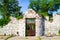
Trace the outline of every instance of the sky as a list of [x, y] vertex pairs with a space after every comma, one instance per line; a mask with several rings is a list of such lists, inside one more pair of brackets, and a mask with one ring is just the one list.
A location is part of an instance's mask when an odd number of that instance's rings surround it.
[[[28, 9], [29, 3], [30, 3], [29, 0], [18, 0], [19, 2], [19, 6], [23, 7], [21, 9], [21, 10], [24, 14]], [[58, 9], [57, 12], [55, 11], [52, 13], [55, 14], [58, 12], [60, 12], [60, 9]]]
[[21, 9], [21, 11], [24, 13], [28, 10], [29, 0], [18, 0], [19, 2], [19, 6], [23, 7]]

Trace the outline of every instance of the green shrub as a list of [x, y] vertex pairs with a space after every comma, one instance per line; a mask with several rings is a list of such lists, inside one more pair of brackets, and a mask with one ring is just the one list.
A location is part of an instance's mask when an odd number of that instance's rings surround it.
[[18, 20], [23, 18], [23, 15], [19, 15], [21, 16], [16, 16], [17, 21]]

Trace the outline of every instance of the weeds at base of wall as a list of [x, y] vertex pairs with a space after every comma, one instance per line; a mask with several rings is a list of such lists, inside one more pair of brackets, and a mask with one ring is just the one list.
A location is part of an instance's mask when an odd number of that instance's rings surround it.
[[9, 35], [8, 37], [3, 40], [7, 40], [12, 37], [13, 37], [13, 35]]
[[58, 35], [60, 36], [60, 28], [58, 31]]
[[41, 40], [40, 35], [39, 37], [38, 35], [37, 40]]

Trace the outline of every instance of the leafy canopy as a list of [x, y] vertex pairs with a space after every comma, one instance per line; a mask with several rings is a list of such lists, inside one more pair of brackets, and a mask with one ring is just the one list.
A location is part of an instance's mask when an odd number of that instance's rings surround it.
[[43, 17], [45, 18], [45, 16], [49, 16], [53, 14], [52, 13], [50, 14], [49, 15], [48, 11], [52, 11], [52, 12], [57, 10], [58, 8], [59, 10], [60, 0], [30, 0], [29, 8], [32, 8], [34, 10]]
[[7, 25], [9, 21], [10, 23], [10, 18], [6, 16], [6, 17], [1, 18], [0, 21], [0, 26], [2, 27], [6, 25], [6, 23]]
[[3, 15], [10, 16], [15, 16], [13, 17], [18, 16], [22, 14], [20, 11], [21, 7], [17, 5], [19, 4], [18, 1], [19, 0], [2, 0], [4, 1], [0, 1], [1, 2], [0, 5], [0, 11], [3, 12]]
[[10, 16], [16, 17], [17, 18], [22, 15], [21, 10], [20, 12], [21, 7], [17, 4], [19, 4], [18, 1], [19, 0], [0, 0], [0, 14], [2, 17], [2, 19], [0, 19], [0, 26], [4, 26], [4, 25], [8, 24], [8, 23], [10, 20]]

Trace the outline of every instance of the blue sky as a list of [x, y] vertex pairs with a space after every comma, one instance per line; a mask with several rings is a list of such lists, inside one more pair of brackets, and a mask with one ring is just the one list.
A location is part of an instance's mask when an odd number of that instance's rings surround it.
[[30, 0], [19, 0], [19, 6], [22, 6], [21, 11], [23, 11], [24, 14], [28, 9], [29, 1]]
[[[19, 6], [23, 7], [21, 9], [21, 11], [24, 13], [28, 10], [29, 0], [18, 0], [19, 2]], [[58, 9], [57, 12], [56, 11], [52, 13], [55, 14], [58, 12], [60, 12], [60, 9]]]

